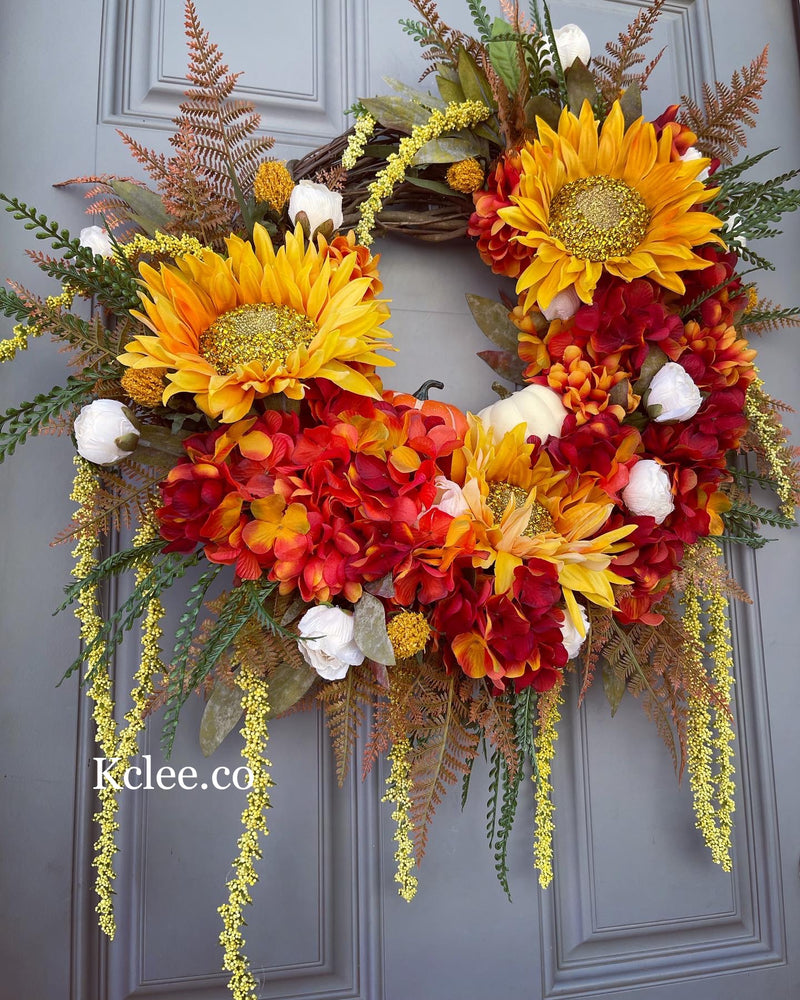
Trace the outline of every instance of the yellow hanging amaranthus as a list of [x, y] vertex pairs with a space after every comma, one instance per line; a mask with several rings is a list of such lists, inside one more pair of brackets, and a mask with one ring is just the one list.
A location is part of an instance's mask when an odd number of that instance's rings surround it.
[[[152, 690], [152, 676], [163, 672], [158, 641], [161, 635], [160, 621], [165, 611], [157, 599], [150, 602], [142, 625], [142, 655], [140, 665], [134, 677], [133, 705], [125, 717], [126, 727], [118, 738], [114, 714], [115, 709], [111, 676], [104, 667], [105, 643], [96, 641], [104, 624], [99, 612], [98, 588], [96, 584], [87, 584], [80, 589], [75, 614], [81, 624], [80, 635], [83, 644], [89, 651], [85, 661], [87, 679], [90, 683], [87, 694], [93, 704], [96, 743], [105, 759], [119, 758], [109, 774], [110, 779], [97, 791], [100, 807], [93, 817], [101, 832], [94, 846], [95, 887], [98, 900], [96, 908], [101, 929], [110, 939], [114, 938], [116, 927], [113, 910], [114, 856], [118, 849], [116, 843], [118, 799], [115, 784], [120, 784], [131, 758], [138, 753], [138, 734], [144, 727], [144, 712], [147, 696]], [[76, 560], [72, 575], [79, 581], [84, 580], [97, 566], [98, 531], [92, 520], [92, 502], [99, 484], [93, 466], [79, 456], [75, 457], [76, 472], [71, 499], [80, 505], [74, 517], [81, 528], [73, 554]], [[155, 538], [157, 531], [152, 516], [145, 518], [133, 540], [136, 546]], [[144, 561], [137, 567], [136, 584], [140, 584], [152, 566]]]
[[[95, 740], [103, 756], [107, 759], [114, 757], [117, 743], [111, 676], [104, 668], [105, 643], [96, 641], [104, 623], [98, 611], [99, 603], [97, 584], [86, 584], [80, 588], [75, 615], [80, 623], [80, 636], [83, 646], [89, 650], [85, 660], [85, 676], [90, 682], [87, 694], [93, 704], [93, 717], [96, 729]], [[112, 940], [116, 929], [113, 912], [113, 858], [117, 848], [114, 835], [118, 827], [115, 817], [117, 798], [109, 782], [99, 792], [100, 808], [93, 816], [101, 831], [94, 845], [95, 888], [98, 899], [96, 907], [101, 930]], [[98, 529], [91, 519], [93, 499], [99, 485], [96, 474], [90, 463], [76, 455], [74, 462], [76, 469], [71, 499], [79, 505], [74, 517], [79, 526], [78, 541], [72, 553], [76, 561], [72, 574], [78, 581], [84, 581], [97, 565]]]
[[268, 741], [267, 718], [269, 713], [268, 682], [243, 661], [236, 675], [237, 682], [243, 693], [242, 704], [245, 715], [242, 731], [245, 743], [241, 753], [251, 773], [252, 780], [242, 818], [244, 829], [238, 840], [239, 855], [233, 864], [236, 873], [227, 883], [229, 901], [218, 908], [224, 927], [218, 939], [224, 950], [223, 968], [230, 973], [229, 988], [235, 1000], [256, 1000], [257, 984], [244, 953], [245, 940], [241, 929], [245, 922], [243, 914], [244, 907], [253, 903], [249, 890], [259, 879], [253, 863], [263, 856], [258, 842], [259, 834], [269, 835], [264, 812], [271, 806], [268, 789], [274, 785], [268, 770], [272, 763], [263, 755]]
[[551, 780], [551, 767], [557, 739], [557, 725], [561, 718], [559, 708], [563, 701], [561, 694], [563, 680], [549, 691], [540, 695], [538, 703], [538, 727], [534, 738], [535, 766], [532, 779], [535, 783], [535, 817], [534, 864], [539, 873], [539, 883], [542, 888], [547, 888], [553, 880], [553, 834], [555, 830], [553, 819], [555, 808], [552, 800], [553, 788]]
[[[734, 736], [730, 718], [731, 688], [733, 681], [733, 666], [730, 628], [727, 619], [728, 601], [720, 586], [711, 585], [708, 593], [710, 630], [708, 635], [713, 663], [712, 677], [717, 701], [713, 708], [707, 699], [693, 695], [689, 697], [687, 728], [687, 760], [697, 826], [711, 852], [712, 859], [726, 871], [732, 870], [731, 853], [732, 815], [735, 809], [734, 792], [733, 742]], [[698, 678], [704, 671], [703, 595], [692, 578], [688, 578], [682, 598], [684, 627], [689, 637], [686, 666]], [[706, 545], [714, 543], [705, 541], [697, 544]]]
[[351, 170], [363, 154], [367, 143], [374, 131], [377, 121], [369, 114], [359, 116], [356, 120], [353, 132], [349, 138], [348, 143], [341, 160], [341, 165], [344, 170]]
[[764, 457], [771, 477], [775, 482], [775, 491], [780, 501], [781, 512], [788, 518], [794, 519], [796, 511], [796, 497], [790, 471], [793, 461], [792, 452], [785, 442], [780, 421], [775, 419], [770, 405], [772, 401], [764, 389], [764, 384], [760, 377], [756, 377], [748, 387], [745, 398], [745, 415], [763, 450]]
[[396, 826], [394, 837], [397, 847], [395, 854], [396, 870], [394, 879], [399, 885], [398, 893], [405, 901], [410, 902], [416, 894], [418, 883], [416, 876], [412, 874], [416, 864], [411, 833], [413, 826], [410, 815], [411, 806], [410, 793], [412, 786], [409, 756], [411, 745], [409, 739], [404, 735], [394, 740], [388, 758], [392, 763], [391, 770], [386, 782], [386, 793], [381, 801], [394, 803], [395, 807], [391, 817]]
[[369, 196], [359, 209], [361, 218], [356, 230], [356, 238], [363, 246], [368, 246], [373, 242], [372, 233], [376, 223], [376, 217], [382, 206], [383, 202], [402, 181], [415, 156], [426, 143], [449, 131], [470, 128], [491, 116], [491, 110], [481, 102], [466, 101], [461, 103], [451, 101], [444, 110], [434, 110], [426, 123], [414, 127], [410, 135], [400, 141], [397, 152], [389, 155], [385, 167], [378, 173], [368, 189]]

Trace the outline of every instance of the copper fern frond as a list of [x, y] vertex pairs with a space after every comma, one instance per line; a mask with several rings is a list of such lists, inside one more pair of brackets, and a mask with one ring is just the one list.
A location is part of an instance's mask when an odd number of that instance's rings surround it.
[[383, 690], [377, 683], [370, 667], [366, 661], [360, 665], [351, 667], [344, 679], [327, 683], [321, 687], [316, 696], [324, 707], [336, 763], [337, 782], [341, 786], [346, 778], [357, 736], [364, 720], [366, 706], [381, 696]]
[[589, 604], [588, 609], [590, 624], [589, 642], [583, 655], [583, 678], [578, 703], [580, 705], [592, 683], [597, 666], [610, 635], [612, 618], [612, 611]]
[[506, 696], [498, 696], [485, 681], [479, 685], [470, 703], [469, 710], [470, 722], [479, 726], [491, 746], [502, 754], [506, 764], [508, 781], [515, 782], [520, 762], [520, 753], [517, 745], [514, 721], [514, 707]]
[[642, 69], [637, 72], [632, 71], [644, 63], [645, 57], [641, 50], [652, 40], [655, 25], [667, 0], [654, 0], [652, 6], [641, 9], [626, 30], [618, 35], [618, 42], [607, 42], [605, 48], [607, 55], [599, 57], [593, 61], [593, 69], [598, 88], [604, 100], [609, 104], [618, 99], [623, 91], [633, 84], [638, 84], [641, 90], [646, 90], [648, 79], [663, 54], [664, 48]]
[[165, 470], [157, 466], [146, 465], [129, 457], [120, 461], [114, 469], [103, 468], [100, 477], [100, 484], [94, 496], [91, 514], [79, 525], [73, 522], [56, 535], [51, 544], [56, 545], [74, 539], [87, 526], [102, 534], [129, 527], [145, 516], [151, 508], [157, 485], [164, 478]]
[[731, 163], [741, 147], [747, 146], [745, 127], [754, 127], [760, 99], [765, 85], [768, 60], [768, 46], [747, 66], [734, 72], [729, 86], [717, 81], [713, 89], [708, 83], [703, 85], [703, 108], [684, 95], [681, 102], [685, 105], [681, 121], [697, 135], [696, 146], [706, 155], [717, 158], [724, 163]]
[[447, 675], [442, 667], [425, 671], [415, 701], [417, 720], [412, 729], [411, 771], [412, 787], [410, 795], [414, 845], [418, 862], [423, 857], [427, 844], [429, 824], [448, 787], [458, 781], [458, 776], [468, 772], [470, 762], [476, 755], [479, 738], [477, 730], [469, 724], [468, 703], [472, 681], [456, 673]]
[[252, 103], [231, 97], [240, 74], [230, 72], [220, 52], [200, 23], [193, 0], [186, 0], [185, 24], [190, 58], [188, 76], [190, 84], [175, 121], [176, 131], [170, 140], [176, 151], [173, 158], [149, 149], [128, 135], [120, 133], [134, 156], [147, 170], [158, 185], [167, 211], [175, 220], [174, 229], [197, 236], [204, 243], [220, 248], [224, 238], [241, 222], [246, 198], [251, 194], [254, 175], [261, 160], [275, 142], [271, 137], [254, 135], [260, 126], [260, 119]]

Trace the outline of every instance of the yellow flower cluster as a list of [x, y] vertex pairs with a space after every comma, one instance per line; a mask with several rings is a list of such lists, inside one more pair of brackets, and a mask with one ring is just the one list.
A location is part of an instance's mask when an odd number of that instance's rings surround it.
[[242, 705], [245, 715], [242, 731], [244, 742], [242, 755], [252, 774], [252, 782], [242, 816], [243, 831], [238, 841], [239, 854], [233, 865], [236, 873], [227, 883], [229, 894], [228, 902], [218, 908], [224, 924], [219, 940], [224, 950], [223, 968], [230, 973], [229, 988], [235, 1000], [256, 1000], [257, 983], [243, 952], [245, 941], [241, 929], [245, 922], [242, 909], [253, 902], [248, 889], [259, 880], [253, 862], [263, 856], [258, 841], [259, 834], [268, 835], [264, 811], [271, 806], [268, 789], [274, 784], [268, 772], [271, 762], [263, 755], [268, 741], [267, 719], [269, 711], [268, 683], [247, 665], [242, 662], [236, 676], [237, 682], [243, 693]]
[[344, 170], [351, 170], [362, 155], [368, 141], [375, 129], [376, 121], [371, 115], [366, 114], [357, 118], [354, 126], [354, 130], [349, 139], [341, 160], [341, 165]]
[[[735, 789], [732, 744], [734, 739], [730, 711], [733, 664], [729, 625], [727, 619], [727, 599], [719, 586], [712, 586], [708, 595], [709, 607], [709, 638], [714, 666], [712, 672], [718, 702], [713, 712], [707, 699], [690, 695], [687, 725], [687, 758], [697, 826], [712, 854], [712, 859], [726, 871], [731, 871], [731, 839]], [[686, 665], [697, 678], [702, 674], [704, 657], [703, 596], [694, 581], [690, 579], [686, 584], [682, 598], [684, 627], [689, 637]]]
[[795, 514], [795, 494], [789, 470], [793, 461], [791, 450], [787, 448], [781, 433], [781, 423], [771, 417], [770, 398], [765, 392], [763, 381], [757, 376], [747, 389], [745, 400], [745, 414], [751, 428], [761, 444], [770, 475], [775, 481], [775, 491], [781, 503], [781, 511], [786, 517], [794, 519]]
[[184, 233], [179, 237], [159, 231], [151, 238], [139, 233], [120, 247], [124, 257], [129, 260], [144, 255], [161, 256], [175, 258], [189, 254], [199, 257], [208, 249], [196, 238]]
[[[13, 327], [13, 337], [0, 340], [0, 363], [13, 360], [18, 352], [27, 350], [29, 338], [41, 336], [46, 330], [45, 326], [40, 323], [30, 322], [26, 324], [19, 324]], [[46, 297], [46, 306], [50, 309], [69, 309], [76, 293], [65, 284], [60, 295]]]
[[275, 213], [281, 213], [290, 197], [296, 183], [282, 161], [266, 160], [260, 164], [254, 182], [254, 197], [257, 202], [266, 203]]
[[553, 819], [555, 808], [552, 801], [553, 787], [551, 781], [551, 767], [557, 739], [557, 725], [561, 718], [559, 708], [563, 701], [561, 695], [562, 681], [538, 698], [538, 730], [534, 738], [535, 770], [532, 779], [535, 783], [535, 818], [534, 863], [539, 873], [539, 883], [542, 888], [547, 888], [553, 880], [553, 834], [555, 830]]
[[481, 187], [484, 181], [484, 170], [476, 159], [468, 158], [452, 164], [447, 171], [445, 179], [447, 184], [452, 190], [462, 193], [469, 194]]
[[394, 840], [398, 846], [394, 856], [396, 864], [396, 871], [394, 879], [399, 885], [398, 893], [405, 901], [410, 902], [416, 894], [418, 883], [416, 876], [412, 874], [416, 864], [411, 833], [413, 826], [410, 815], [411, 804], [410, 793], [412, 786], [409, 756], [411, 747], [409, 739], [404, 735], [394, 741], [388, 757], [392, 764], [390, 774], [386, 782], [387, 791], [381, 801], [394, 803], [395, 807], [391, 817], [396, 825]]
[[462, 103], [450, 102], [444, 110], [434, 110], [426, 123], [414, 127], [410, 135], [400, 141], [397, 152], [389, 155], [385, 167], [378, 173], [368, 189], [370, 195], [359, 208], [361, 218], [356, 230], [356, 241], [367, 247], [373, 242], [372, 234], [378, 214], [384, 201], [405, 178], [406, 171], [421, 148], [428, 142], [448, 131], [459, 130], [472, 127], [490, 116], [492, 111], [481, 102], [466, 101]]

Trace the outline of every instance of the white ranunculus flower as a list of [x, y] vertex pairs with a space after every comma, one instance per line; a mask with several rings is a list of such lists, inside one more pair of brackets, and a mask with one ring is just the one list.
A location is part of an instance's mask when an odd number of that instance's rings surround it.
[[343, 224], [342, 197], [340, 193], [332, 191], [324, 185], [307, 180], [301, 180], [293, 189], [290, 197], [288, 210], [291, 221], [295, 223], [297, 214], [301, 211], [306, 214], [312, 235], [318, 227], [328, 221], [332, 221], [334, 230], [338, 230]]
[[674, 509], [674, 503], [669, 476], [657, 462], [649, 459], [644, 459], [637, 462], [631, 470], [628, 485], [622, 490], [622, 499], [630, 511], [636, 516], [652, 516], [657, 524], [661, 524]]
[[107, 230], [97, 225], [92, 225], [81, 230], [79, 236], [80, 245], [87, 248], [91, 249], [95, 255], [99, 255], [103, 257], [112, 257], [114, 253], [114, 249], [109, 234]]
[[578, 310], [582, 303], [575, 290], [573, 285], [556, 294], [547, 308], [542, 310], [544, 317], [550, 322], [556, 319], [564, 321], [570, 319]]
[[350, 666], [360, 664], [364, 659], [364, 655], [354, 641], [354, 621], [353, 614], [337, 607], [318, 605], [309, 609], [300, 620], [298, 626], [301, 637], [298, 642], [299, 649], [308, 664], [325, 680], [337, 680], [345, 677]]
[[589, 39], [580, 27], [573, 22], [555, 30], [553, 33], [560, 62], [565, 72], [578, 58], [586, 66], [591, 58], [591, 49]]
[[441, 475], [435, 478], [434, 483], [437, 488], [437, 498], [432, 506], [452, 516], [457, 517], [467, 512], [469, 508], [460, 486], [454, 482]]
[[688, 420], [696, 414], [702, 404], [702, 397], [699, 389], [685, 369], [678, 363], [668, 362], [656, 374], [650, 382], [647, 406], [649, 412], [651, 407], [661, 406], [661, 410], [655, 415], [651, 412], [651, 418], [658, 423]]
[[574, 659], [577, 655], [585, 642], [589, 626], [589, 621], [584, 609], [582, 606], [578, 605], [578, 609], [583, 625], [584, 631], [582, 635], [574, 623], [568, 611], [565, 614], [565, 618], [564, 622], [561, 626], [562, 640], [570, 659]]
[[107, 465], [112, 464], [129, 455], [135, 450], [140, 434], [130, 418], [130, 412], [122, 402], [110, 399], [100, 399], [82, 407], [80, 412], [74, 423], [74, 430], [79, 454], [85, 459], [99, 465]]
[[[690, 146], [680, 157], [681, 161], [687, 162], [699, 159], [704, 157], [704, 154], [694, 146]], [[705, 167], [698, 175], [696, 179], [699, 181], [704, 182], [709, 178], [709, 168]]]
[[739, 227], [742, 220], [742, 216], [738, 212], [728, 217], [722, 231], [723, 237], [731, 250], [736, 251], [736, 247], [746, 248], [747, 244], [746, 238], [742, 235], [737, 235], [736, 231]]

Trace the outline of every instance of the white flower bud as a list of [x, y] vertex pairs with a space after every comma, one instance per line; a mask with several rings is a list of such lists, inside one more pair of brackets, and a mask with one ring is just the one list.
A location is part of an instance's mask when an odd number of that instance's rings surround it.
[[140, 435], [138, 430], [131, 420], [126, 406], [120, 401], [109, 399], [100, 399], [82, 407], [80, 412], [74, 423], [74, 430], [78, 453], [87, 460], [99, 465], [113, 464], [134, 451]]
[[353, 614], [337, 607], [318, 605], [309, 609], [299, 621], [298, 626], [301, 638], [297, 643], [301, 653], [310, 666], [325, 680], [337, 680], [345, 677], [350, 666], [360, 664], [364, 659], [364, 654], [354, 642], [354, 621]]
[[[647, 408], [652, 420], [659, 423], [688, 420], [696, 414], [702, 404], [702, 397], [699, 389], [690, 376], [680, 364], [668, 362], [656, 374], [651, 381], [647, 398]], [[660, 411], [650, 410], [656, 407], [661, 407]]]
[[622, 490], [622, 499], [630, 511], [636, 516], [652, 516], [657, 524], [661, 524], [674, 509], [674, 503], [669, 476], [657, 462], [649, 459], [643, 459], [636, 463], [631, 470], [628, 485]]
[[114, 249], [109, 234], [107, 230], [97, 225], [92, 225], [81, 230], [79, 236], [80, 246], [91, 249], [94, 254], [104, 257], [112, 257], [114, 253]]
[[578, 25], [571, 23], [555, 29], [553, 33], [560, 62], [564, 72], [578, 59], [586, 66], [591, 58], [591, 49], [589, 39]]
[[328, 221], [332, 221], [334, 230], [338, 230], [343, 225], [342, 197], [340, 193], [332, 191], [324, 185], [307, 180], [302, 180], [293, 188], [290, 196], [288, 214], [294, 225], [297, 214], [302, 211], [307, 215], [311, 236], [317, 228]]
[[565, 620], [561, 626], [562, 640], [570, 659], [574, 659], [577, 655], [584, 644], [589, 626], [589, 621], [584, 609], [582, 606], [578, 605], [578, 609], [583, 625], [583, 636], [574, 623], [569, 613], [569, 611], [565, 612]]
[[542, 309], [543, 316], [550, 322], [556, 319], [564, 321], [570, 319], [579, 309], [582, 303], [575, 290], [573, 285], [556, 294], [546, 309]]
[[[704, 158], [704, 154], [694, 146], [690, 146], [680, 157], [681, 161], [686, 162], [693, 161], [699, 159]], [[696, 179], [699, 181], [704, 182], [709, 178], [709, 168], [705, 167], [698, 175]]]

